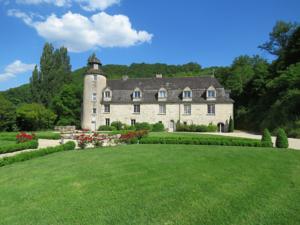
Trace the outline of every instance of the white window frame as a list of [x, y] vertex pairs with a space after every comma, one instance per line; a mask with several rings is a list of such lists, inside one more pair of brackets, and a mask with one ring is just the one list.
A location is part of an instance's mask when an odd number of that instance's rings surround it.
[[207, 104], [207, 114], [210, 115], [215, 115], [215, 104]]
[[[133, 107], [133, 113], [136, 114], [140, 114], [140, 110], [141, 112], [140, 108], [140, 104], [134, 104]], [[137, 109], [138, 109], [138, 110], [137, 111]]]
[[164, 104], [159, 104], [159, 114], [164, 115], [166, 114], [166, 105]]
[[131, 126], [134, 126], [136, 123], [136, 119], [131, 119]]
[[93, 102], [97, 101], [97, 93], [93, 93], [92, 96], [92, 101], [95, 101]]
[[110, 126], [110, 118], [105, 118], [105, 124], [106, 126]]
[[107, 90], [104, 92], [104, 97], [107, 98], [111, 98], [111, 91]]
[[192, 111], [192, 109], [191, 104], [184, 104], [184, 115], [191, 115]]
[[110, 113], [110, 104], [104, 104], [104, 113]]

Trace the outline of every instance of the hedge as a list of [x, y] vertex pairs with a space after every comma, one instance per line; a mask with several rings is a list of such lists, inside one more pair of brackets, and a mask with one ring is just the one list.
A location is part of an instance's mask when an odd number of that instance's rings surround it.
[[264, 147], [263, 143], [262, 143], [258, 140], [249, 140], [237, 139], [233, 139], [223, 138], [225, 139], [220, 138], [216, 139], [210, 138], [185, 137], [144, 137], [146, 138], [142, 138], [139, 142], [141, 144], [177, 144], [198, 145], [215, 145], [236, 146], [241, 146], [260, 147]]
[[0, 161], [0, 167], [11, 164], [17, 162], [25, 161], [30, 159], [35, 158], [46, 155], [51, 154], [57, 152], [65, 151], [70, 150], [74, 150], [76, 146], [74, 142], [72, 141], [70, 141], [65, 144], [58, 146], [54, 147], [50, 147], [37, 150], [28, 152], [24, 152], [16, 155], [14, 156], [1, 158]]
[[176, 131], [181, 132], [181, 131], [184, 132], [216, 132], [218, 128], [217, 127], [217, 126], [212, 124], [206, 125], [200, 125], [192, 124], [188, 125], [180, 123], [177, 123], [176, 126]]
[[34, 141], [23, 142], [25, 143], [13, 144], [9, 144], [2, 146], [0, 146], [0, 154], [8, 153], [13, 152], [14, 152], [27, 149], [34, 149], [38, 148], [38, 141], [36, 140], [32, 140]]

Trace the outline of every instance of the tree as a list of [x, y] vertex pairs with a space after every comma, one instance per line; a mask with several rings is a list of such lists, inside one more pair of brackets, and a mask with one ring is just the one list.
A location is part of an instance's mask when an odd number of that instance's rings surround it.
[[15, 108], [13, 104], [8, 100], [1, 95], [0, 96], [0, 103], [1, 101], [0, 108], [0, 131], [10, 131], [14, 130], [15, 126], [15, 122], [16, 118], [15, 113]]
[[231, 116], [230, 116], [228, 128], [228, 132], [234, 132], [234, 122]]
[[32, 99], [33, 101], [38, 103], [41, 102], [40, 97], [40, 84], [39, 73], [37, 65], [36, 65], [32, 73], [32, 77], [30, 79], [30, 89], [32, 97]]
[[272, 32], [269, 35], [269, 41], [268, 41], [258, 47], [268, 52], [273, 55], [280, 56], [282, 53], [283, 49], [285, 49], [291, 36], [297, 28], [299, 24], [288, 22], [282, 21], [278, 21], [273, 28]]
[[48, 129], [53, 128], [54, 123], [56, 116], [51, 110], [47, 109], [42, 105], [37, 103], [34, 103], [30, 104], [24, 104], [17, 108], [16, 114], [18, 127], [22, 130], [31, 131], [43, 129]]
[[262, 136], [261, 143], [262, 141], [263, 146], [268, 147], [273, 147], [273, 143], [271, 137], [271, 135], [268, 129], [264, 129]]
[[284, 130], [280, 128], [279, 128], [277, 133], [276, 140], [276, 147], [279, 148], [288, 148], [288, 139], [286, 134]]

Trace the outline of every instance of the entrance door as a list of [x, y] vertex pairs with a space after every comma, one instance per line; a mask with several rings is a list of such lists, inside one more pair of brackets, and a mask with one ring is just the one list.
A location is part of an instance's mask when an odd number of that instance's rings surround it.
[[218, 123], [218, 131], [221, 133], [225, 132], [225, 127], [224, 123]]
[[171, 120], [169, 124], [169, 130], [168, 128], [169, 132], [174, 132], [175, 130], [175, 124], [174, 120]]

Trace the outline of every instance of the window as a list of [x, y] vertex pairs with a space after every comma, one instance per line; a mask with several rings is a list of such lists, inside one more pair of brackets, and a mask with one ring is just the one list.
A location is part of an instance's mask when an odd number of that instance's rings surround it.
[[192, 92], [189, 90], [187, 90], [183, 92], [183, 98], [192, 98]]
[[140, 113], [140, 105], [134, 105], [134, 113]]
[[136, 99], [140, 99], [141, 97], [141, 92], [139, 91], [134, 91], [133, 94], [133, 98]]
[[159, 107], [159, 114], [166, 114], [166, 105], [162, 104], [160, 104]]
[[105, 113], [109, 113], [110, 111], [110, 105], [109, 104], [105, 104], [104, 107], [104, 111]]
[[108, 118], [105, 119], [105, 124], [106, 126], [110, 126], [110, 119]]
[[94, 93], [92, 95], [92, 101], [96, 101], [97, 97], [96, 99], [97, 95], [98, 94]]
[[182, 123], [185, 125], [187, 125], [187, 122], [185, 121]]
[[214, 115], [215, 113], [215, 105], [213, 104], [208, 104], [207, 107], [208, 105], [207, 111], [208, 109], [208, 114], [210, 115]]
[[160, 90], [158, 94], [158, 97], [161, 98], [166, 98], [167, 96], [166, 91], [164, 90]]
[[191, 114], [191, 105], [184, 105], [184, 114], [189, 115]]
[[94, 81], [98, 80], [97, 79], [97, 75], [94, 75]]
[[136, 124], [136, 120], [135, 119], [131, 119], [131, 126], [134, 126]]
[[96, 108], [93, 108], [93, 114], [96, 114]]
[[215, 91], [213, 90], [208, 90], [207, 95], [208, 98], [215, 98]]
[[109, 91], [105, 91], [104, 95], [106, 99], [107, 98], [110, 98], [111, 96], [111, 92]]

